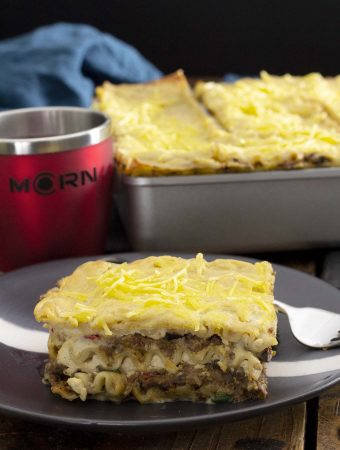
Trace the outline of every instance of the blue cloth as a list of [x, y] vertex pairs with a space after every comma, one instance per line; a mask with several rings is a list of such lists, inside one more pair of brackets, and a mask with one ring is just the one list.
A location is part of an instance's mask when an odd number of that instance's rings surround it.
[[228, 73], [224, 75], [223, 80], [225, 82], [229, 83], [233, 83], [241, 78], [242, 78], [242, 76], [234, 73]]
[[103, 33], [91, 26], [80, 24], [57, 23], [39, 28], [27, 34], [0, 42], [0, 109], [5, 109], [34, 106], [57, 105], [79, 106], [88, 107], [92, 101], [95, 85], [100, 84], [106, 80], [114, 82], [142, 82], [161, 77], [162, 73], [142, 56], [136, 49], [109, 34]]
[[229, 83], [233, 83], [237, 81], [242, 78], [258, 78], [258, 76], [256, 75], [242, 75], [230, 72], [230, 73], [225, 74], [223, 78], [223, 81]]

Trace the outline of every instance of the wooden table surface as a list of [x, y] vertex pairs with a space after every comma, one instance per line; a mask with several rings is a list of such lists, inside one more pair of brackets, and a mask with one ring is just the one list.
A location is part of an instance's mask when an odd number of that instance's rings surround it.
[[[285, 449], [326, 450], [340, 450], [340, 384], [323, 393], [320, 397], [293, 406], [282, 408], [273, 413], [238, 422], [228, 423], [210, 427], [162, 434], [127, 436], [71, 430], [67, 428], [46, 426], [0, 415], [0, 450], [50, 449], [55, 450], [107, 450], [112, 449], [123, 450], [127, 449], [138, 450], [223, 450], [231, 449], [240, 450], [281, 450]], [[327, 274], [324, 270], [325, 256], [327, 262], [327, 256], [325, 252], [311, 252], [307, 253], [291, 253], [259, 256], [273, 262], [280, 263], [327, 279]]]

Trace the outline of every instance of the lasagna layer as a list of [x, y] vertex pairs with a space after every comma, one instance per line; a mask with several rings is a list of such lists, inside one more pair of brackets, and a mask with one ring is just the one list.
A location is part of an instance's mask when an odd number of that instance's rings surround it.
[[236, 260], [218, 259], [208, 262], [199, 253], [195, 258], [186, 259], [169, 256], [150, 257], [129, 263], [117, 264], [101, 261], [88, 262], [80, 266], [69, 276], [61, 280], [57, 286], [46, 293], [35, 308], [35, 317], [49, 326], [49, 362], [46, 367], [46, 379], [51, 385], [52, 391], [70, 400], [77, 398], [84, 400], [88, 398], [105, 399], [118, 402], [131, 398], [144, 402], [159, 402], [178, 399], [197, 401], [214, 401], [222, 397], [234, 402], [250, 398], [265, 398], [267, 391], [264, 362], [272, 357], [271, 347], [276, 344], [276, 314], [273, 304], [273, 289], [274, 277], [271, 265], [267, 262], [251, 263]]
[[110, 338], [98, 335], [69, 338], [63, 341], [63, 334], [52, 330], [49, 341], [49, 350], [50, 358], [45, 370], [45, 380], [51, 384], [52, 392], [70, 400], [78, 398], [84, 401], [89, 398], [119, 402], [133, 397], [142, 403], [175, 400], [208, 401], [239, 401], [249, 398], [264, 398], [267, 394], [267, 383], [262, 362], [270, 360], [272, 352], [270, 348], [258, 354], [247, 351], [240, 343], [225, 345], [219, 336], [215, 335], [208, 339], [203, 339], [193, 335], [168, 335], [160, 339], [147, 338], [139, 334]]

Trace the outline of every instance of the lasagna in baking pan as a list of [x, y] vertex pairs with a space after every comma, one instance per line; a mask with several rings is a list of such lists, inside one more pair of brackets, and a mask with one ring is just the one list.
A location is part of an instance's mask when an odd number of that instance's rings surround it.
[[66, 399], [94, 399], [118, 402], [129, 399], [135, 399], [142, 403], [182, 400], [201, 402], [241, 401], [247, 399], [264, 399], [268, 393], [264, 363], [272, 358], [272, 346], [277, 344], [276, 336], [277, 318], [273, 303], [274, 274], [269, 262], [249, 263], [235, 260], [219, 259], [208, 262], [200, 254], [191, 259], [168, 256], [149, 257], [129, 263], [117, 264], [104, 261], [88, 262], [78, 267], [71, 275], [64, 278], [41, 298], [35, 309], [35, 318], [49, 327], [49, 358], [45, 370], [45, 379], [51, 386], [52, 392]]
[[282, 76], [271, 76], [262, 71], [260, 79], [242, 79], [233, 84], [209, 82], [197, 82], [194, 96], [182, 70], [152, 83], [114, 85], [107, 82], [97, 89], [96, 107], [109, 115], [112, 120], [112, 131], [115, 143], [115, 155], [119, 170], [128, 175], [142, 176], [155, 175], [212, 173], [336, 166], [340, 166], [340, 77], [327, 79], [318, 74], [310, 74], [304, 77]]
[[[288, 76], [271, 76], [265, 72], [261, 72], [260, 77], [255, 79], [245, 78], [233, 83], [198, 82], [195, 87], [196, 96], [213, 115], [232, 138], [232, 145], [238, 147], [238, 154], [233, 151], [240, 170], [285, 169], [340, 165], [340, 76], [332, 79], [327, 79], [316, 73], [300, 77]], [[230, 150], [227, 146], [221, 151], [220, 160], [226, 162], [226, 168], [229, 164]]]

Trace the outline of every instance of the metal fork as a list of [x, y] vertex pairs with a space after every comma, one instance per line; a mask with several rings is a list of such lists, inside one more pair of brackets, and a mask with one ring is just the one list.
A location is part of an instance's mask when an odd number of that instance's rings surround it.
[[297, 308], [274, 299], [274, 303], [277, 307], [279, 311], [285, 313], [288, 317], [292, 332], [295, 338], [300, 342], [308, 347], [325, 349], [340, 346], [340, 315], [332, 312], [321, 309], [309, 307]]

